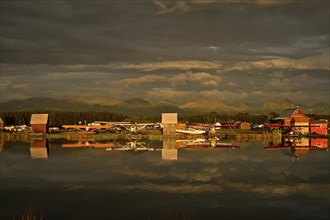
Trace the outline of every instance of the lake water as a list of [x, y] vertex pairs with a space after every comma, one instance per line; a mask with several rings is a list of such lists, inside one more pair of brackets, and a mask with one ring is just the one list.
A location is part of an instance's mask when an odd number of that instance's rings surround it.
[[329, 155], [327, 139], [321, 139], [316, 143], [311, 140], [296, 140], [294, 145], [290, 142], [281, 143], [245, 142], [232, 142], [214, 147], [207, 147], [200, 145], [189, 145], [184, 141], [135, 139], [131, 140], [123, 139], [98, 142], [88, 141], [77, 142], [62, 140], [41, 140], [37, 139], [29, 142], [7, 142], [2, 144], [0, 156], [1, 162], [1, 219], [21, 219], [22, 213], [31, 208], [38, 217], [42, 214], [44, 220], [57, 219], [213, 219], [329, 219], [330, 178]]

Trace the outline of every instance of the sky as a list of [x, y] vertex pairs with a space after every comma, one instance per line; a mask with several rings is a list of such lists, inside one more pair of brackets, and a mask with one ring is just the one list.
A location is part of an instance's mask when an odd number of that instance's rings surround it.
[[0, 101], [4, 102], [9, 100], [43, 96], [62, 99], [73, 98], [91, 100], [97, 97], [108, 99], [112, 98], [123, 100], [137, 97], [152, 101], [165, 99], [177, 103], [183, 103], [197, 98], [208, 99], [216, 99], [227, 104], [253, 103], [260, 104], [288, 99], [296, 103], [312, 104], [321, 103], [329, 104], [330, 71], [329, 56], [330, 2], [326, 0], [301, 1], [291, 0], [176, 0], [169, 1], [159, 0], [97, 0], [93, 1], [79, 0], [1, 0], [1, 88]]

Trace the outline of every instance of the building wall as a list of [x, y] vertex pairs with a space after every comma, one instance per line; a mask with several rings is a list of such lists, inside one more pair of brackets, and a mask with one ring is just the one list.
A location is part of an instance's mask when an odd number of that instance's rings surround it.
[[174, 135], [176, 132], [177, 117], [177, 113], [162, 113], [162, 117], [163, 131], [163, 135]]
[[31, 130], [36, 133], [47, 133], [47, 125], [45, 124], [31, 124]]
[[177, 113], [162, 113], [162, 123], [165, 124], [176, 124], [177, 122]]
[[163, 124], [163, 135], [174, 135], [176, 132], [176, 124]]
[[309, 132], [309, 123], [307, 122], [296, 122], [294, 123], [293, 124], [293, 131], [298, 132], [302, 134], [308, 134]]
[[251, 129], [250, 123], [246, 122], [242, 122], [240, 125], [240, 129]]
[[314, 133], [322, 135], [327, 135], [328, 131], [328, 128], [327, 123], [311, 123], [310, 126], [310, 133], [312, 134]]

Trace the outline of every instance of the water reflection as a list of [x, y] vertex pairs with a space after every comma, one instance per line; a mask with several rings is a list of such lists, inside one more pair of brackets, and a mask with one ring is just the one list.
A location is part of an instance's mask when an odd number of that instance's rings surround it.
[[162, 145], [161, 147], [152, 145], [152, 142], [147, 143], [146, 141], [143, 141], [139, 138], [127, 138], [125, 139], [114, 140], [108, 141], [102, 141], [104, 142], [90, 140], [80, 141], [72, 143], [63, 143], [62, 146], [64, 148], [86, 148], [84, 149], [93, 148], [105, 148], [106, 151], [150, 151], [161, 151], [161, 158], [164, 160], [178, 160], [178, 149], [215, 149], [215, 148], [219, 149], [223, 148], [224, 149], [240, 149], [240, 147], [232, 142], [222, 142], [216, 138], [212, 139], [206, 138], [207, 139], [202, 138], [192, 139], [177, 140], [172, 138], [166, 138], [161, 141]]
[[302, 155], [306, 155], [309, 151], [314, 150], [323, 150], [327, 151], [328, 149], [328, 139], [324, 138], [309, 138], [305, 137], [301, 138], [295, 137], [290, 137], [288, 138], [283, 138], [281, 142], [282, 143], [277, 144], [269, 143], [271, 144], [263, 148], [266, 150], [281, 150], [284, 155], [291, 157], [293, 162], [299, 159]]
[[49, 153], [49, 147], [48, 140], [46, 139], [42, 139], [43, 138], [39, 139], [33, 139], [31, 140], [30, 149], [30, 154], [32, 159], [48, 159]]
[[[39, 213], [43, 213], [46, 219], [144, 219], [164, 209], [171, 210], [176, 213], [186, 209], [193, 211], [199, 219], [219, 219], [219, 212], [222, 219], [253, 219], [258, 214], [259, 219], [272, 219], [268, 216], [273, 216], [277, 219], [329, 219], [329, 192], [329, 157], [324, 140], [285, 140], [278, 144], [273, 143], [266, 147], [264, 142], [233, 142], [229, 140], [217, 140], [195, 139], [177, 140], [173, 139], [153, 140], [132, 137], [113, 140], [83, 140], [79, 141], [51, 139], [47, 141], [38, 139], [27, 142], [10, 142], [10, 147], [4, 147], [1, 153], [1, 184], [0, 219], [19, 219], [22, 211], [31, 206]], [[307, 143], [309, 151], [302, 159], [303, 163], [290, 164], [290, 158], [283, 155], [282, 151], [291, 147], [304, 149]], [[43, 159], [47, 148], [47, 160], [30, 160], [39, 156], [33, 153], [34, 148], [43, 148]]]
[[175, 139], [164, 139], [163, 142], [162, 155], [162, 159], [165, 160], [177, 160], [178, 158], [178, 151]]
[[1, 140], [0, 141], [0, 153], [2, 151], [4, 147], [5, 141]]

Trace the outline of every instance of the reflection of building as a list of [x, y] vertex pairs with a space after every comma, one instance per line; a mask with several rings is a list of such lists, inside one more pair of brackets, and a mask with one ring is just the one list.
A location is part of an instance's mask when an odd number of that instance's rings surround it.
[[4, 140], [0, 140], [0, 153], [4, 147], [4, 142], [5, 144]]
[[31, 120], [30, 122], [31, 126], [31, 130], [36, 133], [47, 133], [48, 129], [48, 114], [32, 114], [31, 116]]
[[170, 139], [164, 139], [163, 141], [162, 158], [164, 160], [177, 160], [178, 158], [178, 151], [176, 147], [176, 140]]
[[328, 139], [324, 138], [293, 138], [289, 139], [283, 139], [281, 143], [277, 145], [270, 145], [263, 148], [266, 150], [281, 150], [284, 154], [292, 157], [292, 158], [294, 162], [294, 158], [298, 158], [302, 155], [306, 154], [311, 150], [315, 149], [324, 150], [328, 148]]
[[329, 148], [328, 147], [328, 139], [324, 138], [311, 138], [310, 141], [310, 145], [311, 147], [315, 147], [325, 149]]
[[4, 122], [0, 116], [0, 130], [2, 130], [4, 126]]
[[30, 150], [31, 158], [34, 159], [47, 159], [48, 157], [49, 151], [48, 140], [46, 139], [32, 139], [31, 141]]

